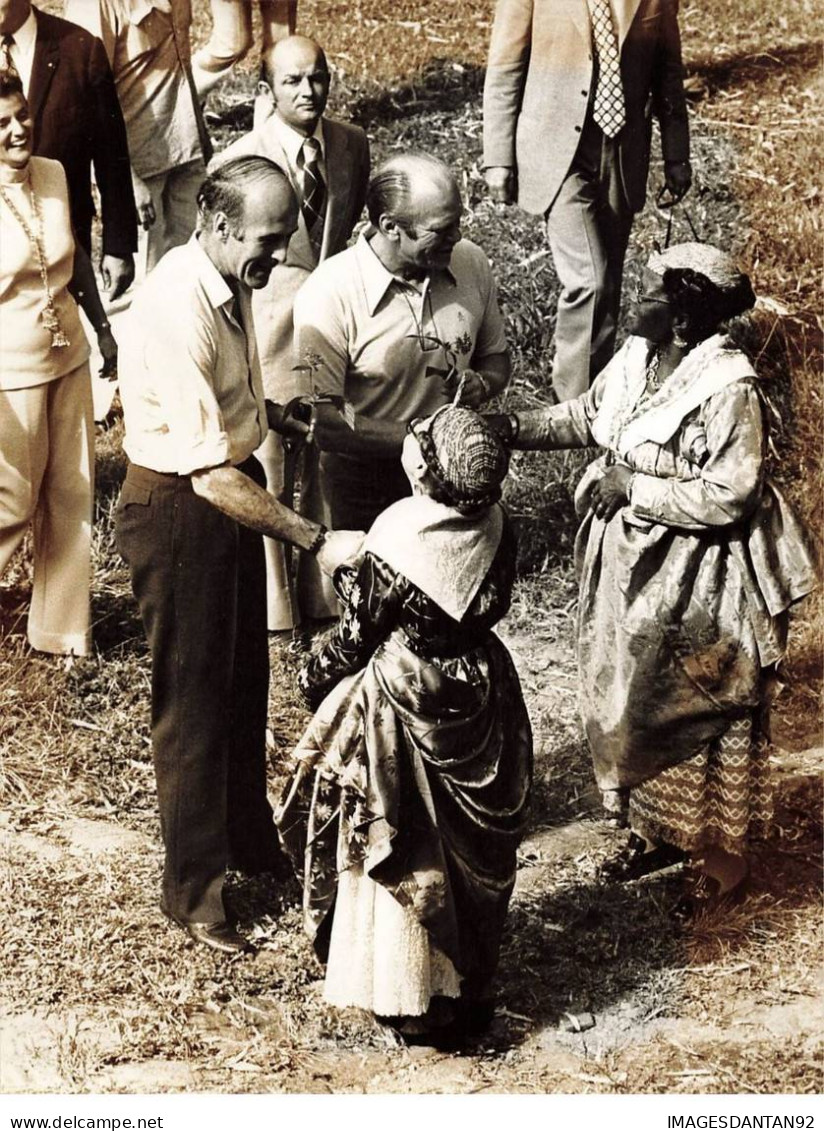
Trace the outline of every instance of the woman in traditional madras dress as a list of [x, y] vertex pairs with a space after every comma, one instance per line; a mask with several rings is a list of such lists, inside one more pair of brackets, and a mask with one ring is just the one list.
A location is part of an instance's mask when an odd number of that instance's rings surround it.
[[609, 879], [631, 880], [689, 856], [699, 864], [697, 888], [715, 898], [736, 888], [746, 876], [748, 840], [763, 831], [770, 815], [766, 740], [760, 724], [767, 676], [785, 653], [788, 607], [816, 586], [814, 565], [796, 521], [765, 473], [765, 424], [757, 378], [746, 356], [726, 337], [721, 327], [755, 303], [750, 283], [728, 255], [703, 243], [678, 245], [650, 258], [633, 312], [630, 337], [585, 395], [557, 406], [491, 420], [502, 436], [517, 448], [541, 451], [598, 445], [605, 451], [587, 470], [575, 496], [583, 520], [575, 546], [580, 582], [578, 649], [582, 714], [606, 808], [622, 824], [628, 816], [632, 831], [626, 848], [604, 870]]
[[532, 770], [531, 733], [518, 679], [507, 651], [490, 629], [508, 610], [515, 569], [515, 547], [506, 514], [497, 502], [509, 459], [499, 440], [472, 410], [447, 406], [428, 419], [411, 423], [401, 459], [415, 493], [384, 511], [368, 533], [360, 566], [339, 569], [334, 580], [345, 609], [336, 631], [304, 665], [299, 686], [316, 715], [297, 747], [297, 769], [276, 818], [283, 842], [304, 880], [305, 925], [327, 963], [324, 998], [336, 1006], [355, 1005], [391, 1019], [407, 1037], [439, 1026], [442, 1034], [491, 1018], [492, 986], [504, 920], [515, 877], [517, 847], [523, 832]]

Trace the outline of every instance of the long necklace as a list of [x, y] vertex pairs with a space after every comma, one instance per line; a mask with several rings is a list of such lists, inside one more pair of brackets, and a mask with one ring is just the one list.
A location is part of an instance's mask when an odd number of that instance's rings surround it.
[[44, 251], [42, 217], [38, 201], [32, 185], [28, 184], [34, 228], [28, 223], [4, 188], [0, 184], [0, 196], [23, 229], [35, 253], [45, 296], [45, 303], [40, 312], [40, 316], [46, 329], [51, 333], [51, 348], [61, 348], [69, 346], [70, 342], [63, 329], [56, 309], [48, 277], [48, 268]]

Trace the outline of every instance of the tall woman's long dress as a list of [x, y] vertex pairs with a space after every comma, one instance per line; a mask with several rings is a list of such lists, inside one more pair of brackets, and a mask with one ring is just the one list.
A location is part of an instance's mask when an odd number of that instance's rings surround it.
[[[532, 766], [531, 733], [517, 676], [507, 651], [490, 629], [508, 611], [515, 564], [514, 542], [499, 506], [472, 520], [428, 499], [412, 498], [397, 503], [381, 516], [367, 538], [367, 553], [358, 569], [339, 570], [335, 580], [345, 609], [334, 636], [311, 658], [302, 675], [304, 693], [319, 709], [297, 748], [298, 768], [276, 819], [284, 843], [304, 880], [305, 927], [328, 960], [325, 997], [336, 1005], [356, 1005], [382, 1015], [423, 1015], [433, 996], [485, 998], [497, 964], [502, 928], [515, 877], [516, 850], [524, 829]], [[397, 569], [404, 560], [417, 583]]]

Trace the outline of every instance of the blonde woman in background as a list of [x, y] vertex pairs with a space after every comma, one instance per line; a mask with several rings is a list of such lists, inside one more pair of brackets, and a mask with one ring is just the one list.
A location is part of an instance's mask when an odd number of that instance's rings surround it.
[[75, 299], [80, 303], [96, 331], [106, 376], [115, 375], [117, 348], [99, 296], [89, 256], [73, 239], [65, 172], [60, 162], [32, 156], [32, 124], [20, 77], [14, 70], [0, 72], [0, 577], [34, 521], [34, 579], [27, 638], [36, 650], [60, 654], [84, 655], [90, 649], [90, 550], [93, 467], [93, 417], [88, 344], [80, 322]]

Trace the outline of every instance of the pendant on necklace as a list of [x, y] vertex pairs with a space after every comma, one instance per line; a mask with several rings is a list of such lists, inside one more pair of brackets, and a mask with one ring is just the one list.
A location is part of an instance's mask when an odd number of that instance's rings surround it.
[[40, 316], [46, 329], [51, 333], [51, 344], [52, 348], [61, 348], [70, 346], [70, 342], [63, 330], [56, 312], [50, 304], [42, 309]]

